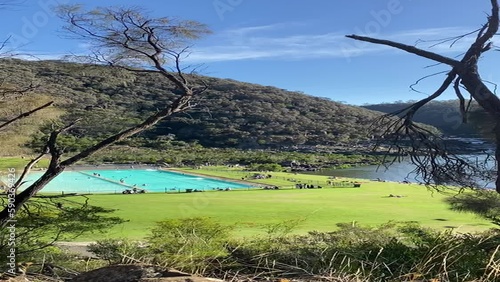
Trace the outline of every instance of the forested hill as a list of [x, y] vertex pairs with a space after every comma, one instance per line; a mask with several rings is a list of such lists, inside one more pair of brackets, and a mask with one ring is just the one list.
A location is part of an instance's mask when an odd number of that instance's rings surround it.
[[[314, 97], [273, 87], [239, 82], [232, 80], [198, 76], [192, 76], [193, 83], [201, 85], [201, 79], [208, 85], [208, 90], [196, 100], [196, 106], [187, 113], [178, 115], [160, 124], [153, 130], [142, 135], [146, 140], [167, 141], [173, 139], [189, 142], [196, 141], [205, 146], [225, 146], [245, 148], [306, 144], [336, 144], [365, 139], [373, 133], [368, 130], [373, 120], [379, 113], [359, 107], [345, 105], [322, 98]], [[31, 83], [38, 85], [36, 93], [54, 98], [57, 102], [57, 106], [65, 112], [59, 117], [64, 121], [83, 118], [71, 132], [75, 137], [95, 140], [135, 123], [169, 102], [173, 96], [174, 88], [160, 77], [154, 74], [137, 74], [110, 67], [69, 63], [57, 61], [25, 61], [14, 59], [0, 60], [0, 75], [6, 83], [14, 85], [25, 85]]]
[[[418, 122], [425, 123], [436, 127], [446, 135], [451, 135], [468, 137], [477, 136], [478, 134], [478, 126], [475, 124], [474, 119], [470, 119], [466, 124], [462, 123], [462, 117], [460, 113], [458, 100], [448, 100], [444, 101], [432, 101], [420, 109], [415, 115], [414, 120]], [[406, 102], [399, 102], [378, 104], [363, 106], [365, 108], [386, 113], [392, 113], [410, 106], [410, 105], [416, 101], [410, 101]], [[476, 104], [473, 104], [471, 108], [477, 110]]]

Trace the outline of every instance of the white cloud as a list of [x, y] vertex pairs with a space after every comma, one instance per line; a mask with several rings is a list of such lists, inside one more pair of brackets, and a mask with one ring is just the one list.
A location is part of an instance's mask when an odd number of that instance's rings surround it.
[[66, 55], [64, 54], [54, 54], [46, 53], [26, 52], [22, 52], [24, 53], [14, 54], [11, 56], [14, 58], [33, 61], [44, 60], [63, 60]]
[[[214, 36], [211, 42], [216, 42], [193, 48], [192, 53], [184, 60], [191, 63], [202, 63], [249, 60], [288, 60], [329, 59], [334, 58], [347, 59], [367, 55], [375, 55], [387, 53], [392, 54], [404, 54], [390, 47], [353, 40], [345, 37], [345, 32], [311, 33], [313, 27], [303, 23], [281, 23], [269, 25], [242, 27], [223, 31]], [[390, 34], [361, 35], [382, 38], [416, 46], [423, 49], [432, 46], [431, 51], [450, 56], [462, 53], [468, 48], [475, 38], [475, 34], [461, 39], [450, 48], [452, 41], [434, 46], [438, 42], [434, 40], [449, 38], [471, 32], [474, 28], [452, 27], [406, 30]], [[64, 58], [64, 54], [57, 54], [30, 52], [24, 52], [31, 55], [18, 54], [14, 57], [30, 60], [56, 60]], [[88, 47], [84, 44], [79, 44], [78, 50]], [[496, 46], [500, 45], [500, 41], [496, 41]], [[418, 41], [424, 39], [429, 41]]]
[[[224, 31], [215, 38], [219, 44], [195, 48], [188, 60], [194, 62], [206, 62], [229, 61], [257, 59], [294, 60], [313, 58], [346, 58], [370, 54], [375, 54], [395, 51], [389, 47], [362, 42], [346, 38], [344, 33], [336, 32], [312, 34], [306, 33], [303, 28], [289, 29], [290, 25], [283, 24], [247, 27]], [[474, 39], [474, 35], [464, 38], [457, 42], [450, 48], [450, 42], [433, 46], [438, 41], [431, 41], [465, 34], [474, 30], [460, 27], [437, 28], [406, 30], [391, 34], [369, 35], [374, 37], [392, 40], [416, 46], [420, 48], [428, 48], [432, 46], [430, 50], [443, 53], [459, 53], [465, 50]], [[298, 30], [296, 34], [285, 34], [294, 30]], [[422, 42], [423, 38], [430, 41]], [[296, 27], [301, 27], [297, 23]]]
[[283, 23], [279, 23], [275, 24], [266, 25], [258, 26], [253, 26], [237, 28], [229, 29], [223, 32], [231, 35], [244, 35], [253, 33], [257, 32], [261, 32], [277, 30], [287, 27], [287, 25]]
[[423, 39], [439, 39], [451, 37], [460, 35], [472, 32], [473, 30], [462, 27], [444, 27], [440, 28], [419, 29], [404, 31], [397, 33], [398, 36], [410, 38]]
[[255, 26], [251, 26], [243, 27], [228, 29], [222, 32], [228, 35], [246, 35], [251, 34], [257, 32], [270, 32], [280, 30], [284, 30], [292, 28], [304, 27], [308, 25], [307, 24], [303, 22], [288, 22], [284, 23], [276, 23], [267, 25]]

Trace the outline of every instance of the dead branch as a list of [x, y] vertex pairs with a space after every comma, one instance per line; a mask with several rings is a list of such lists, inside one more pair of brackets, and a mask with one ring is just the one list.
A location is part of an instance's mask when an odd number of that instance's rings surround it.
[[448, 73], [448, 71], [442, 71], [428, 75], [425, 76], [420, 78], [408, 87], [412, 90], [412, 91], [423, 94], [424, 93], [420, 91], [416, 89], [415, 90], [415, 85], [416, 86], [422, 81], [430, 77], [432, 77], [441, 74]]
[[[400, 121], [391, 121], [384, 135], [391, 136], [393, 142], [390, 149], [395, 150], [401, 155], [410, 157], [411, 161], [417, 166], [416, 171], [428, 183], [452, 183], [459, 184], [465, 187], [475, 187], [476, 180], [480, 178], [484, 179], [490, 176], [486, 173], [491, 169], [485, 164], [472, 163], [449, 152], [440, 138], [414, 124], [413, 119], [414, 114], [424, 105], [438, 97], [454, 82], [453, 88], [460, 101], [460, 110], [464, 123], [473, 98], [487, 112], [497, 124], [495, 129], [497, 146], [495, 156], [498, 168], [500, 165], [500, 99], [492, 92], [488, 88], [480, 77], [477, 64], [482, 54], [490, 50], [492, 46], [491, 40], [498, 30], [499, 26], [499, 6], [497, 0], [490, 0], [491, 6], [491, 13], [486, 23], [480, 29], [476, 30], [477, 34], [475, 40], [463, 55], [460, 61], [435, 53], [397, 42], [355, 35], [347, 35], [348, 38], [387, 46], [402, 50], [434, 61], [440, 64], [445, 64], [452, 67], [447, 76], [437, 91], [428, 97], [417, 102], [403, 109], [384, 116], [381, 120], [387, 119], [399, 116]], [[474, 33], [468, 33], [463, 35], [442, 39], [437, 44], [451, 42], [451, 47], [459, 40]], [[465, 100], [460, 89], [460, 83], [471, 96], [469, 103], [465, 107]], [[497, 170], [496, 183], [497, 192], [500, 192], [500, 170]], [[407, 145], [401, 145], [402, 140], [406, 141]]]
[[0, 129], [1, 129], [16, 121], [29, 116], [41, 110], [50, 106], [55, 102], [51, 101], [41, 106], [31, 110], [23, 113], [14, 118], [9, 120], [6, 122], [2, 124], [0, 124]]
[[22, 96], [34, 90], [40, 86], [32, 83], [30, 85], [21, 87], [8, 87], [7, 85], [3, 85], [5, 81], [2, 81], [2, 85], [0, 87], [0, 91], [1, 99], [4, 100], [11, 97], [17, 97]]
[[431, 52], [420, 49], [413, 46], [395, 42], [394, 41], [377, 39], [369, 37], [354, 35], [346, 35], [346, 37], [353, 39], [371, 43], [389, 46], [414, 54], [445, 64], [453, 67], [458, 66], [460, 62], [450, 58]]
[[42, 159], [44, 155], [48, 153], [49, 149], [47, 146], [43, 149], [42, 153], [35, 158], [33, 159], [25, 166], [21, 175], [14, 185], [13, 187], [15, 191], [24, 183], [23, 181], [27, 174], [31, 171], [32, 167]]

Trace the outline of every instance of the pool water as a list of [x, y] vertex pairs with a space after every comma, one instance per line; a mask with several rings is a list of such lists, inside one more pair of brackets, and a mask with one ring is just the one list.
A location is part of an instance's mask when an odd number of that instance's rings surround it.
[[[144, 189], [148, 192], [184, 192], [188, 189], [195, 189], [205, 191], [230, 188], [233, 189], [246, 189], [252, 186], [243, 184], [180, 173], [149, 169], [144, 170], [96, 170], [74, 171], [66, 171], [62, 173], [49, 183], [45, 187], [42, 192], [56, 193], [122, 193], [122, 191], [136, 187], [140, 189]], [[26, 187], [41, 176], [43, 172], [34, 172], [29, 174], [23, 187]]]

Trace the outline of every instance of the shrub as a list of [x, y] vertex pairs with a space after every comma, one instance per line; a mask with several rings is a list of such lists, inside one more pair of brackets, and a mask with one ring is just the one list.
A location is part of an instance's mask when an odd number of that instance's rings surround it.
[[[48, 196], [44, 198], [35, 198], [28, 202], [16, 215], [15, 229], [5, 228], [0, 228], [0, 262], [2, 266], [0, 270], [7, 269], [7, 263], [11, 260], [7, 257], [15, 246], [16, 262], [45, 260], [46, 254], [50, 254], [53, 249], [54, 242], [68, 240], [72, 240], [84, 234], [95, 232], [103, 232], [108, 228], [125, 221], [116, 217], [109, 216], [114, 210], [91, 205], [82, 197], [72, 197]], [[85, 200], [85, 204], [80, 202]]]
[[257, 171], [268, 171], [279, 172], [283, 171], [283, 167], [279, 164], [275, 163], [270, 163], [268, 164], [251, 164], [248, 168], [248, 170]]
[[150, 250], [156, 263], [167, 266], [173, 266], [187, 272], [197, 273], [205, 271], [211, 267], [211, 263], [219, 259], [228, 255], [226, 245], [229, 239], [230, 231], [230, 227], [222, 225], [208, 218], [185, 218], [183, 219], [173, 219], [160, 222], [151, 230], [151, 235], [147, 238]]
[[149, 260], [148, 255], [148, 250], [141, 245], [140, 242], [132, 241], [125, 239], [107, 239], [105, 240], [101, 240], [89, 245], [88, 250], [93, 253], [99, 258], [106, 261], [110, 264], [132, 263], [139, 262], [145, 262]]
[[211, 275], [215, 273], [221, 276], [234, 274], [251, 276], [256, 274], [267, 279], [291, 277], [299, 277], [306, 281], [314, 281], [319, 277], [343, 281], [500, 281], [497, 266], [500, 261], [500, 231], [494, 230], [477, 234], [457, 234], [450, 231], [442, 232], [422, 227], [413, 223], [396, 223], [392, 222], [376, 227], [364, 227], [353, 224], [339, 224], [337, 230], [330, 232], [321, 232], [313, 231], [303, 235], [292, 235], [291, 232], [303, 219], [265, 225], [265, 235], [235, 240], [230, 238], [230, 228], [207, 218], [186, 218], [159, 222], [152, 230], [143, 248], [138, 242], [128, 242], [124, 240], [103, 240], [89, 247], [100, 258], [112, 263], [132, 263], [136, 262], [151, 263], [203, 275]]
[[494, 266], [499, 262], [500, 256], [496, 254], [500, 236], [496, 231], [473, 235], [469, 234], [455, 234], [450, 231], [440, 232], [424, 228], [414, 224], [403, 224], [389, 223], [378, 227], [362, 227], [351, 224], [340, 224], [338, 230], [331, 232], [310, 232], [306, 235], [284, 236], [254, 239], [245, 241], [233, 249], [231, 256], [234, 265], [239, 265], [239, 269], [232, 269], [241, 273], [253, 273], [258, 272], [264, 275], [282, 275], [293, 272], [306, 276], [320, 276], [325, 277], [352, 275], [367, 281], [433, 281], [470, 281], [483, 278], [488, 272], [489, 278], [483, 281], [499, 281], [500, 277], [495, 271]]

